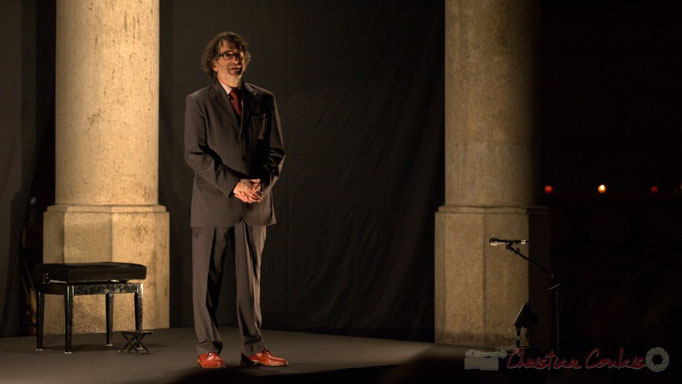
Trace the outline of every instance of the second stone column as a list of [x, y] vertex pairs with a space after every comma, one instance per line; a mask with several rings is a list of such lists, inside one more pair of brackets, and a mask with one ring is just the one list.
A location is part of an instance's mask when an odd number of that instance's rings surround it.
[[529, 298], [529, 268], [525, 261], [500, 247], [493, 248], [488, 245], [490, 237], [529, 239], [531, 216], [544, 211], [532, 208], [535, 177], [534, 166], [535, 82], [536, 2], [532, 0], [446, 0], [445, 77], [446, 201], [436, 214], [435, 255], [435, 342], [467, 345], [488, 346], [512, 345], [516, 331], [512, 324], [520, 308]]

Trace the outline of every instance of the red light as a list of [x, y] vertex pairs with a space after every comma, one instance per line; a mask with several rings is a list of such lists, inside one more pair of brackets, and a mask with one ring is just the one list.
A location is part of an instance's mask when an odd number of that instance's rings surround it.
[[544, 192], [547, 194], [551, 194], [553, 191], [553, 187], [550, 185], [546, 185], [544, 188]]
[[660, 190], [659, 189], [658, 187], [654, 185], [654, 187], [653, 185], [650, 189], [650, 190], [652, 193], [656, 193]]

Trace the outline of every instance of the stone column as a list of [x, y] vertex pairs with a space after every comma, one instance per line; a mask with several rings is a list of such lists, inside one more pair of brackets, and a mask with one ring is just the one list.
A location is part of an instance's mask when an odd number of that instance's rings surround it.
[[[512, 345], [516, 331], [512, 324], [521, 306], [529, 297], [529, 266], [525, 261], [500, 247], [490, 247], [487, 242], [490, 237], [528, 239], [531, 229], [532, 215], [543, 211], [532, 207], [535, 188], [534, 153], [535, 97], [535, 43], [539, 32], [536, 28], [536, 0], [446, 0], [445, 75], [445, 141], [446, 201], [436, 214], [435, 257], [435, 342], [480, 346]], [[528, 255], [528, 247], [521, 247], [524, 254]]]
[[[147, 266], [147, 278], [143, 281], [144, 329], [169, 327], [169, 217], [165, 207], [158, 205], [158, 108], [159, 84], [159, 0], [57, 0], [56, 11], [56, 202], [45, 212], [44, 229], [44, 263], [61, 263], [106, 261], [139, 263]], [[74, 332], [105, 332], [105, 307], [103, 295], [77, 296], [74, 303]], [[134, 329], [133, 297], [129, 294], [117, 294], [115, 298], [114, 329]], [[45, 330], [50, 333], [63, 333], [63, 300], [57, 296], [47, 295]]]

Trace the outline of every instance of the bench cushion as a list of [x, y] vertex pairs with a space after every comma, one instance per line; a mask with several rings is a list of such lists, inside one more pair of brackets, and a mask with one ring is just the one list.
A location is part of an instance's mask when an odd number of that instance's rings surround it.
[[33, 267], [33, 276], [36, 281], [41, 282], [47, 282], [55, 280], [69, 283], [90, 282], [103, 282], [115, 280], [122, 281], [137, 279], [141, 280], [146, 278], [146, 268], [144, 265], [129, 263], [105, 262], [98, 262], [94, 263], [68, 263], [38, 264]]

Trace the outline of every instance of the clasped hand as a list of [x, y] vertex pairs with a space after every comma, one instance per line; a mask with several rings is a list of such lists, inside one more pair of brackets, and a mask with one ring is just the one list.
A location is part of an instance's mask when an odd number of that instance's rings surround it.
[[260, 183], [260, 179], [241, 179], [234, 188], [233, 192], [235, 196], [242, 201], [246, 203], [250, 203], [261, 202], [263, 199], [263, 195]]

